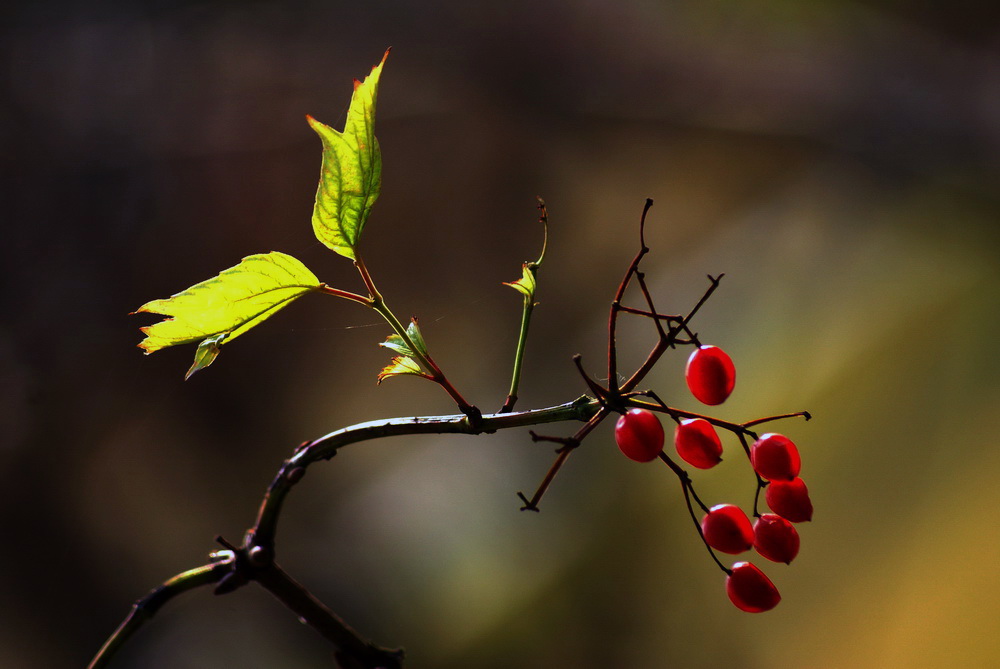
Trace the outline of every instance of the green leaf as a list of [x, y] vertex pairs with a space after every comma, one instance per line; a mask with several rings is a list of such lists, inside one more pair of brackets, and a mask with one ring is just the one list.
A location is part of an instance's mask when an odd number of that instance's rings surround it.
[[397, 356], [392, 359], [391, 363], [382, 369], [378, 375], [377, 380], [379, 384], [386, 378], [391, 376], [408, 375], [413, 375], [428, 379], [432, 378], [424, 372], [418, 362], [409, 356]]
[[[400, 335], [395, 333], [388, 336], [385, 342], [381, 342], [379, 345], [390, 349], [401, 355], [408, 357], [416, 355], [412, 349]], [[406, 332], [411, 341], [417, 348], [419, 353], [425, 356], [427, 355], [427, 348], [415, 318], [411, 318], [411, 321], [407, 328]]]
[[221, 344], [227, 335], [224, 333], [213, 337], [206, 338], [198, 346], [193, 363], [185, 375], [185, 380], [189, 379], [194, 373], [209, 366], [215, 359], [221, 351]]
[[153, 300], [141, 306], [135, 313], [145, 312], [168, 316], [164, 320], [140, 329], [147, 337], [138, 345], [148, 354], [173, 345], [201, 342], [187, 377], [210, 364], [218, 354], [220, 347], [262, 322], [295, 299], [322, 286], [313, 273], [294, 257], [278, 252], [248, 256], [237, 265], [166, 299]]
[[535, 271], [536, 263], [524, 263], [522, 266], [522, 278], [513, 282], [504, 282], [504, 285], [508, 285], [524, 295], [529, 300], [533, 300], [534, 295], [536, 288], [536, 280]]
[[388, 348], [401, 355], [406, 356], [411, 356], [415, 354], [412, 350], [398, 334], [390, 334], [385, 342], [382, 342], [378, 345]]
[[362, 82], [355, 80], [355, 86], [343, 131], [337, 131], [307, 115], [307, 121], [322, 139], [323, 151], [321, 174], [312, 219], [313, 228], [317, 239], [333, 251], [352, 260], [356, 258], [355, 249], [372, 207], [379, 196], [381, 187], [381, 157], [379, 145], [374, 133], [374, 122], [379, 77], [390, 50], [386, 50], [382, 60]]
[[428, 355], [426, 345], [418, 325], [416, 318], [411, 317], [411, 321], [407, 328], [407, 333], [411, 340], [417, 348], [418, 352], [425, 356]]

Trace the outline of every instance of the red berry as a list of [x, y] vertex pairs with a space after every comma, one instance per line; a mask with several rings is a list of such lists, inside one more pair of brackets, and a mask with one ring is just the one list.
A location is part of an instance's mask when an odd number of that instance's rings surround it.
[[744, 611], [753, 613], [766, 611], [774, 608], [780, 601], [781, 597], [775, 586], [761, 570], [751, 563], [747, 562], [737, 562], [732, 567], [731, 572], [726, 581], [727, 594], [733, 603], [739, 608]]
[[755, 523], [753, 528], [754, 536], [753, 546], [759, 554], [770, 560], [789, 564], [797, 556], [800, 545], [800, 538], [794, 526], [787, 520], [775, 514], [762, 514]]
[[694, 396], [700, 401], [708, 405], [718, 405], [726, 400], [735, 386], [735, 368], [731, 359], [722, 349], [714, 346], [699, 346], [690, 356], [687, 365], [685, 375], [688, 387]]
[[621, 451], [632, 460], [639, 462], [648, 462], [656, 459], [664, 444], [664, 432], [661, 424], [656, 415], [646, 409], [632, 408], [618, 419], [615, 429], [615, 439]]
[[812, 520], [813, 508], [806, 485], [801, 478], [797, 477], [790, 481], [773, 481], [767, 486], [765, 496], [768, 505], [775, 513], [791, 522], [802, 522]]
[[689, 464], [700, 469], [707, 469], [713, 467], [721, 461], [722, 444], [714, 428], [707, 420], [698, 418], [682, 420], [675, 429], [674, 442], [678, 455]]
[[720, 504], [711, 508], [701, 521], [702, 532], [707, 543], [713, 548], [722, 552], [733, 554], [737, 554], [750, 549], [754, 540], [754, 531], [748, 518], [743, 510], [733, 504]]
[[751, 460], [754, 468], [763, 478], [774, 481], [778, 480], [789, 481], [798, 476], [801, 464], [799, 453], [794, 443], [782, 434], [769, 433], [761, 436], [751, 447]]

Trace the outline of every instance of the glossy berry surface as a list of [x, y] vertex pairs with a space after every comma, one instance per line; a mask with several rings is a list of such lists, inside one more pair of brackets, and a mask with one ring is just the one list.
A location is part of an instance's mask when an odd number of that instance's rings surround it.
[[797, 477], [790, 481], [773, 481], [766, 487], [765, 498], [768, 506], [778, 515], [793, 523], [810, 521], [813, 514], [813, 508], [806, 485], [801, 478]]
[[739, 608], [744, 611], [753, 613], [766, 611], [774, 608], [780, 601], [781, 597], [776, 588], [770, 580], [761, 570], [751, 563], [747, 562], [737, 562], [732, 567], [732, 573], [727, 577], [726, 584], [727, 593], [731, 601]]
[[685, 376], [688, 387], [691, 392], [698, 400], [707, 405], [717, 405], [723, 403], [729, 396], [735, 387], [735, 368], [731, 359], [722, 349], [714, 346], [700, 346], [690, 355], [686, 368]]
[[791, 440], [781, 434], [769, 433], [761, 436], [751, 447], [751, 460], [754, 468], [763, 478], [773, 481], [790, 481], [799, 475], [801, 464], [800, 456], [797, 448]]
[[646, 409], [633, 408], [618, 419], [615, 429], [615, 440], [620, 450], [629, 458], [638, 462], [648, 462], [656, 459], [664, 444], [664, 432], [661, 424], [657, 416]]
[[775, 514], [762, 514], [753, 525], [753, 546], [760, 555], [770, 560], [789, 564], [798, 555], [800, 544], [800, 539], [796, 529], [789, 521]]
[[719, 437], [714, 427], [705, 419], [697, 418], [683, 420], [676, 427], [674, 437], [674, 443], [678, 454], [684, 461], [697, 468], [706, 469], [713, 467], [722, 460], [721, 456], [723, 448]]
[[730, 554], [736, 554], [749, 550], [753, 544], [754, 538], [754, 532], [750, 520], [742, 509], [732, 504], [720, 504], [711, 508], [701, 521], [701, 528], [706, 541], [712, 548]]

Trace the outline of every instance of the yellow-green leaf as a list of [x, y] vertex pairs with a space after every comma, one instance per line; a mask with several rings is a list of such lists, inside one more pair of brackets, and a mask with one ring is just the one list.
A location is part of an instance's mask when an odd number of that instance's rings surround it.
[[400, 375], [413, 375], [430, 379], [431, 377], [424, 372], [417, 361], [410, 357], [406, 356], [397, 356], [392, 359], [389, 365], [383, 368], [378, 375], [377, 380], [379, 384], [387, 377]]
[[318, 240], [335, 252], [350, 259], [355, 260], [355, 248], [373, 205], [379, 196], [381, 187], [381, 155], [374, 128], [378, 84], [382, 69], [389, 52], [387, 49], [382, 60], [362, 82], [355, 80], [355, 86], [343, 131], [337, 131], [307, 115], [308, 122], [321, 138], [323, 146], [321, 173], [312, 219], [313, 229]]
[[535, 267], [529, 263], [522, 264], [522, 278], [513, 282], [504, 282], [504, 285], [508, 285], [524, 295], [526, 299], [533, 300], [536, 287]]
[[218, 354], [219, 347], [254, 327], [303, 294], [316, 290], [322, 285], [313, 273], [294, 257], [278, 252], [248, 256], [238, 264], [169, 298], [149, 301], [134, 313], [145, 312], [168, 316], [164, 320], [140, 329], [147, 337], [138, 345], [148, 354], [173, 345], [201, 342], [188, 376], [210, 364]]

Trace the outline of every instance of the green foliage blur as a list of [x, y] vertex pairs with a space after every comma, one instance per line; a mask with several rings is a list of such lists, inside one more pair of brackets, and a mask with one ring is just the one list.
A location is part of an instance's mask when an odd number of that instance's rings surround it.
[[[402, 377], [375, 387], [388, 329], [375, 314], [347, 301], [305, 296], [228, 349], [211, 369], [182, 382], [190, 347], [143, 357], [134, 306], [202, 280], [251, 253], [281, 249], [344, 290], [363, 290], [352, 267], [316, 241], [309, 227], [320, 157], [306, 113], [341, 127], [351, 83], [394, 47], [378, 96], [384, 187], [363, 242], [366, 262], [397, 313], [417, 316], [437, 361], [464, 395], [486, 411], [500, 407], [507, 389], [522, 301], [501, 284], [540, 248], [535, 195], [548, 203], [551, 234], [519, 390], [522, 409], [570, 400], [585, 390], [570, 361], [575, 352], [600, 376], [608, 303], [635, 248], [642, 204], [650, 196], [647, 278], [662, 310], [683, 312], [699, 298], [709, 273], [727, 275], [694, 324], [703, 341], [724, 347], [738, 366], [737, 390], [716, 413], [733, 421], [808, 408], [815, 420], [778, 426], [799, 445], [816, 512], [791, 567], [758, 560], [785, 597], [775, 612], [753, 616], [736, 611], [688, 519], [676, 481], [664, 466], [636, 464], [619, 455], [607, 424], [574, 454], [535, 514], [519, 513], [515, 490], [533, 491], [551, 460], [551, 444], [532, 444], [526, 431], [480, 437], [401, 438], [349, 449], [313, 471], [289, 499], [278, 540], [280, 563], [366, 636], [408, 649], [411, 667], [482, 669], [493, 667], [973, 667], [1000, 665], [995, 558], [1000, 547], [997, 333], [1000, 329], [1000, 21], [989, 3], [647, 1], [435, 2], [20, 4], [0, 9], [3, 221], [0, 341], [0, 515], [7, 537], [0, 558], [0, 667], [82, 667], [139, 597], [162, 581], [205, 560], [217, 533], [238, 542], [276, 468], [298, 443], [355, 422], [390, 416], [451, 413], [455, 408], [437, 386]], [[130, 642], [117, 667], [328, 667], [331, 649], [265, 593], [250, 587], [222, 598], [200, 591], [173, 602]], [[727, 441], [723, 465], [694, 475], [703, 499], [749, 506], [754, 483], [734, 441]], [[682, 381], [685, 350], [667, 356], [648, 382], [670, 404], [697, 410]], [[640, 363], [653, 336], [647, 323], [622, 327], [622, 368]]]

